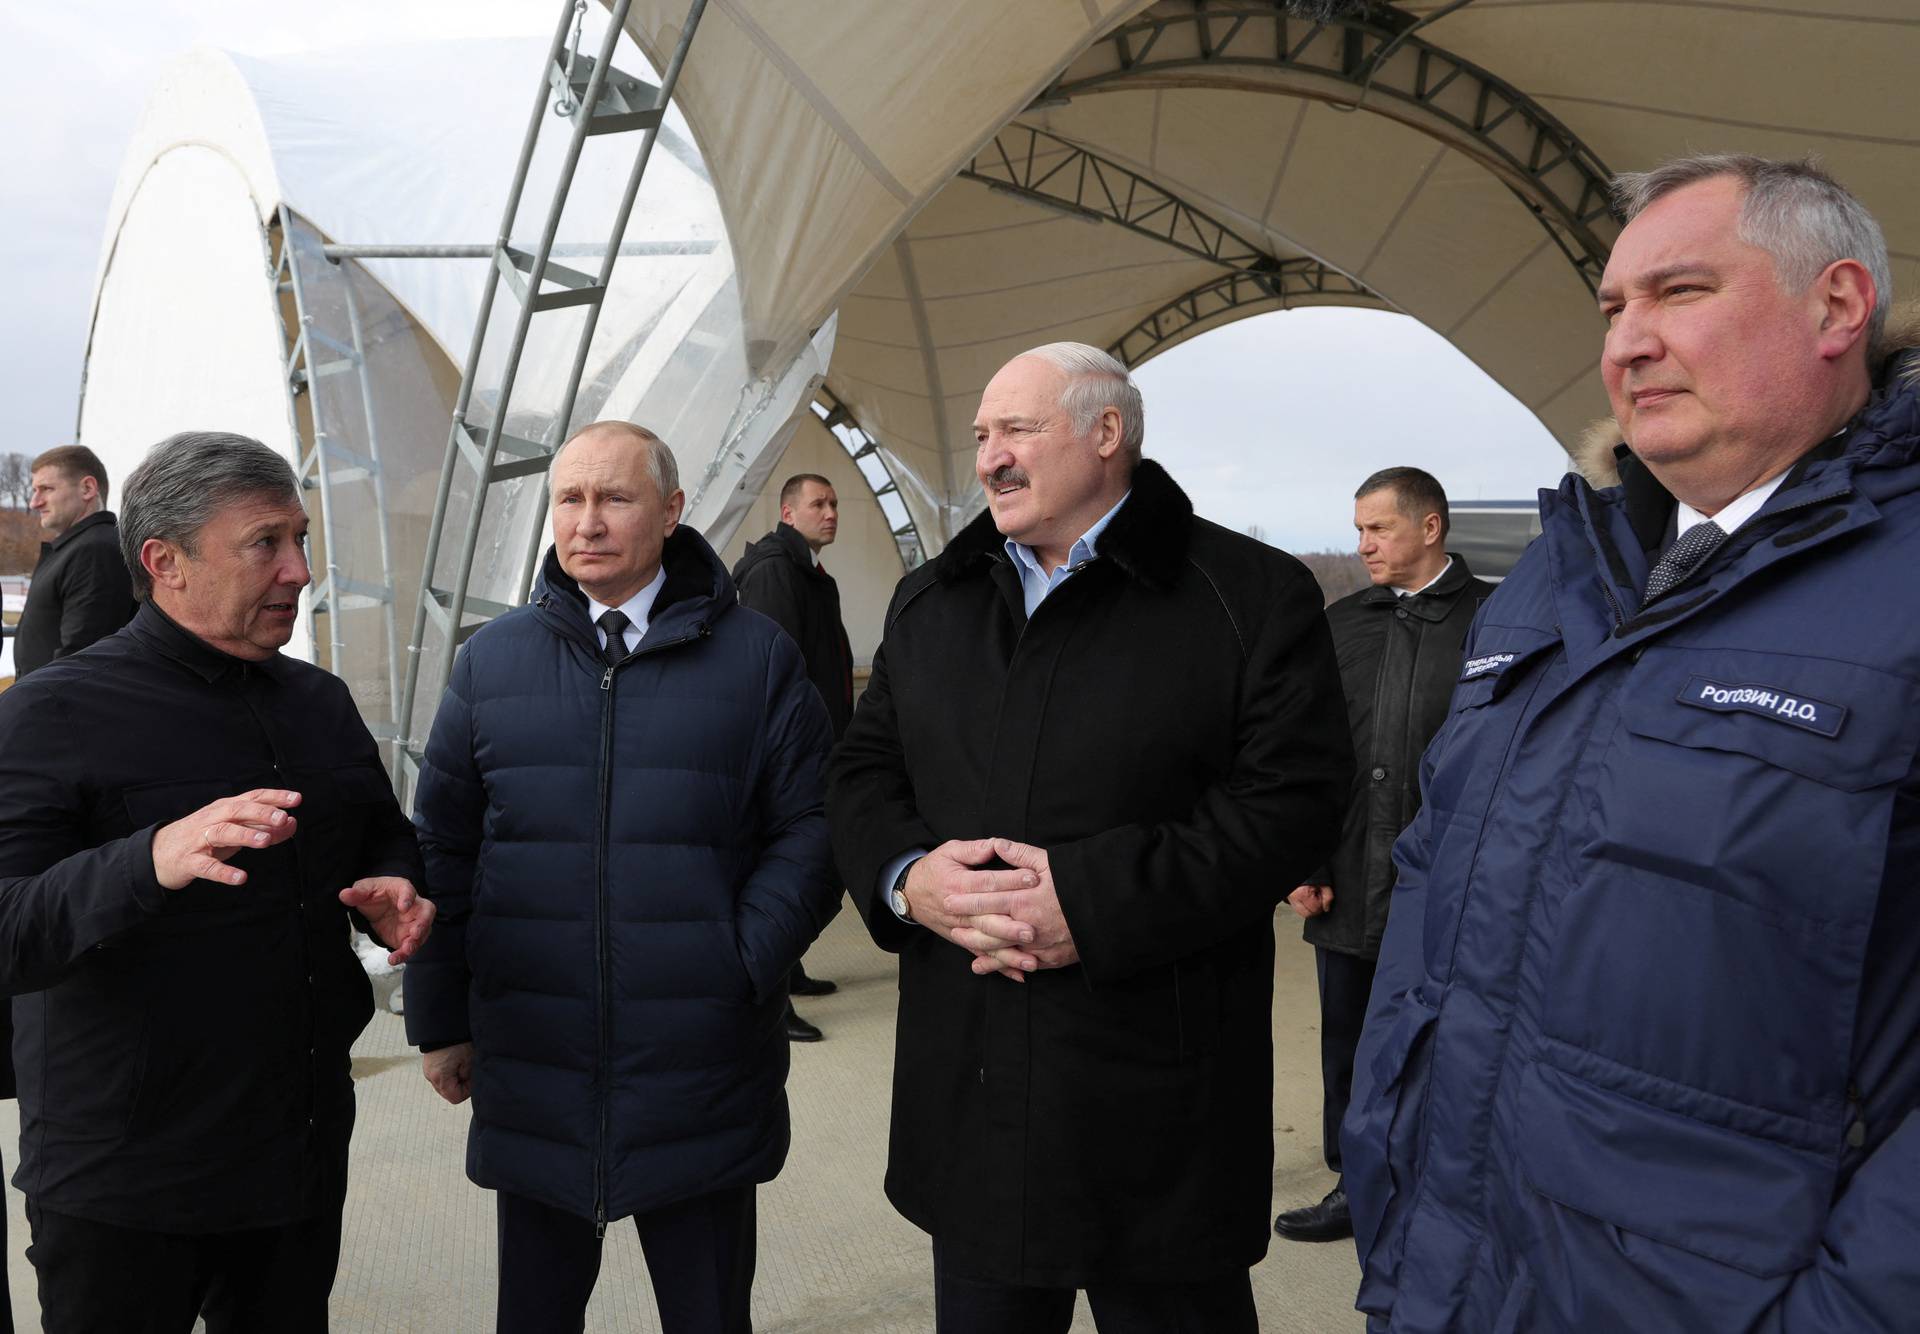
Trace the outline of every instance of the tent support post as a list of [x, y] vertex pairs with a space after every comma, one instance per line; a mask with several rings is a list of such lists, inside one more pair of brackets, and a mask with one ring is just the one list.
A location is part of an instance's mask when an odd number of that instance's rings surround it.
[[[675, 86], [707, 1], [693, 0], [672, 57], [649, 104], [636, 108], [628, 96], [638, 82], [616, 75], [610, 62], [632, 0], [613, 0], [608, 26], [597, 59], [562, 58], [576, 0], [565, 0], [541, 76], [489, 268], [457, 398], [433, 512], [398, 718], [394, 780], [403, 796], [425, 743], [413, 733], [421, 682], [421, 661], [432, 631], [443, 646], [426, 689], [434, 700], [445, 690], [458, 648], [479, 626], [508, 607], [469, 595], [473, 562], [489, 493], [498, 483], [538, 474], [543, 488], [547, 460], [564, 436], [615, 261], [624, 253], [624, 231]], [[586, 139], [591, 135], [642, 131], [625, 192], [594, 278], [554, 263], [555, 239]], [[522, 355], [535, 314], [578, 306], [587, 308], [564, 395], [553, 411], [561, 432], [551, 446], [503, 435]], [[509, 244], [545, 114], [549, 88], [563, 95], [570, 108], [571, 132], [537, 245], [530, 254]], [[510, 341], [484, 431], [477, 440], [467, 419], [502, 276], [517, 307]], [[436, 583], [456, 473], [470, 471], [476, 480], [447, 589]], [[512, 459], [497, 462], [503, 441]], [[576, 66], [586, 66], [584, 86]]]

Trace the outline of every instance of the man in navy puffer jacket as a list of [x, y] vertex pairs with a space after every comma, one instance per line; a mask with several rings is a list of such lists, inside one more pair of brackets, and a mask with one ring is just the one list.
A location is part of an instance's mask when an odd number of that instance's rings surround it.
[[684, 503], [671, 453], [652, 433], [614, 421], [585, 427], [557, 451], [551, 468], [554, 540], [531, 603], [482, 628], [459, 655], [420, 770], [415, 817], [441, 928], [407, 977], [407, 1028], [433, 1085], [452, 1103], [474, 1098], [466, 1168], [474, 1183], [498, 1192], [501, 1331], [581, 1329], [607, 1221], [634, 1217], [668, 1334], [746, 1332], [754, 1264], [755, 1186], [776, 1176], [787, 1153], [785, 975], [839, 906], [823, 810], [822, 761], [830, 746], [827, 717], [794, 643], [769, 620], [739, 606], [726, 568], [699, 534], [677, 523]]
[[1724, 156], [1683, 160], [1617, 183], [1625, 227], [1597, 292], [1608, 325], [1602, 369], [1622, 437], [1621, 486], [1597, 491], [1577, 476], [1542, 496], [1543, 533], [1478, 615], [1448, 720], [1424, 756], [1423, 812], [1395, 848], [1399, 876], [1342, 1138], [1370, 1329], [1405, 1334], [1892, 1334], [1920, 1321], [1920, 619], [1914, 612], [1920, 529], [1920, 356], [1883, 332], [1890, 289], [1885, 241], [1862, 206], [1813, 165]]

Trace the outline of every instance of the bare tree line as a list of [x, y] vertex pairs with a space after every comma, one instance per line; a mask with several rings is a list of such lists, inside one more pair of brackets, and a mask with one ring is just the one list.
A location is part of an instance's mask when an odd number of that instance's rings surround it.
[[[1329, 604], [1368, 585], [1370, 581], [1366, 568], [1356, 552], [1349, 550], [1321, 550], [1317, 551], [1295, 551], [1290, 553], [1306, 565], [1320, 586], [1325, 604]], [[1268, 541], [1263, 524], [1254, 523], [1244, 530], [1247, 535], [1262, 543]]]
[[8, 508], [25, 509], [31, 498], [31, 473], [29, 457], [18, 452], [7, 452], [0, 455], [0, 504]]

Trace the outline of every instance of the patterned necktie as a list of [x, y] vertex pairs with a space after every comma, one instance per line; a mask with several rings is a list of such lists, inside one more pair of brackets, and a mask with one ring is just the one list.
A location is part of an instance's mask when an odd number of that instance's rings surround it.
[[1728, 534], [1712, 520], [1704, 520], [1681, 534], [1656, 565], [1649, 576], [1642, 605], [1650, 604], [1681, 582], [1713, 551], [1725, 541]]
[[604, 661], [611, 667], [616, 666], [630, 654], [624, 634], [632, 622], [618, 609], [611, 609], [601, 615], [597, 623], [606, 634], [606, 642], [602, 652]]

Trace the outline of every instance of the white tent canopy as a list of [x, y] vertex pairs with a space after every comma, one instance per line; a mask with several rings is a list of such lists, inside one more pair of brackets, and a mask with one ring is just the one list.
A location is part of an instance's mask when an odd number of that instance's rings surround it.
[[[490, 244], [496, 235], [531, 92], [542, 71], [545, 43], [503, 39], [261, 60], [204, 49], [181, 58], [164, 73], [123, 161], [99, 266], [79, 432], [121, 483], [151, 443], [181, 429], [224, 429], [256, 436], [286, 456], [318, 490], [315, 534], [328, 533], [315, 573], [339, 582], [331, 606], [309, 596], [320, 615], [365, 613], [351, 633], [306, 619], [294, 651], [313, 654], [316, 640], [352, 659], [319, 658], [348, 678], [369, 717], [393, 720], [398, 656], [412, 619], [454, 390], [471, 339], [486, 265], [473, 259], [380, 259], [334, 264], [321, 257], [322, 244]], [[831, 322], [780, 365], [749, 372], [731, 251], [704, 168], [676, 117], [666, 147], [652, 162], [625, 241], [645, 254], [617, 265], [592, 346], [573, 421], [609, 416], [645, 422], [675, 446], [693, 503], [689, 519], [723, 543], [755, 497], [737, 484], [770, 469], [794, 429], [831, 346]], [[523, 553], [542, 525], [537, 475], [498, 487], [472, 566], [477, 596], [515, 602]], [[522, 356], [510, 412], [514, 434], [552, 447], [566, 430], [554, 412], [570, 363], [568, 313]], [[562, 256], [604, 243], [627, 173], [626, 157], [596, 144], [582, 161], [559, 231]], [[538, 229], [564, 135], [544, 135], [514, 236]], [[483, 422], [497, 401], [503, 357], [490, 329], [469, 419]], [[290, 274], [273, 270], [283, 240], [303, 281], [305, 325], [297, 317]], [[645, 62], [629, 45], [621, 61], [644, 74]]]
[[[1131, 365], [1228, 321], [1262, 311], [1334, 302], [1403, 311], [1445, 335], [1567, 443], [1603, 408], [1592, 287], [1616, 229], [1601, 194], [1607, 174], [1689, 151], [1819, 152], [1885, 224], [1902, 293], [1920, 274], [1920, 166], [1902, 117], [1920, 50], [1920, 17], [1898, 0], [1637, 0], [1608, 6], [1563, 0], [1323, 4], [1343, 16], [1320, 22], [1274, 0], [988, 0], [961, 6], [709, 0], [626, 240], [652, 252], [616, 267], [573, 420], [616, 415], [660, 429], [680, 455], [694, 522], [731, 551], [771, 521], [764, 489], [836, 440], [883, 499], [904, 550], [936, 551], [978, 507], [969, 424], [983, 383], [1011, 354], [1059, 338], [1109, 346]], [[289, 218], [324, 321], [354, 310], [387, 359], [364, 389], [363, 432], [380, 422], [396, 555], [383, 555], [391, 603], [417, 598], [419, 542], [485, 269], [474, 261], [368, 260], [363, 267], [320, 261], [322, 243], [491, 243], [545, 47], [532, 41], [471, 42], [260, 61], [201, 51], [169, 71], [129, 149], [102, 249], [81, 431], [121, 477], [144, 445], [178, 427], [216, 425], [255, 433], [295, 457], [312, 410], [357, 411], [325, 389], [289, 400], [286, 300], [261, 278], [275, 226]], [[471, 566], [476, 596], [508, 603], [538, 513], [536, 480], [505, 483]], [[563, 317], [527, 346], [509, 412], [513, 434], [553, 445], [571, 329]], [[591, 139], [558, 233], [562, 247], [604, 244], [631, 152], [612, 135]], [[632, 0], [616, 65], [642, 76], [678, 44], [686, 0]], [[544, 136], [512, 241], [531, 247], [562, 136]], [[500, 400], [505, 349], [489, 334], [471, 400], [480, 424]], [[884, 588], [899, 560], [873, 544], [873, 586]]]
[[[778, 345], [843, 301], [843, 330], [827, 384], [882, 443], [931, 549], [977, 506], [968, 424], [987, 375], [1011, 353], [1053, 338], [1119, 346], [1131, 361], [1230, 318], [1320, 300], [1404, 310], [1444, 334], [1568, 443], [1605, 407], [1596, 372], [1600, 331], [1589, 287], [1615, 229], [1594, 190], [1606, 170], [1640, 169], [1685, 151], [1818, 152], [1884, 223], [1901, 292], [1920, 277], [1920, 178], [1905, 115], [1920, 54], [1920, 16], [1900, 0], [1580, 3], [1575, 0], [1425, 0], [1318, 27], [1277, 2], [1033, 0], [940, 9], [864, 2], [799, 8], [769, 0], [712, 0], [679, 96], [694, 136], [718, 168], [713, 182], [742, 266], [742, 296], [754, 336]], [[1227, 278], [1231, 267], [1004, 197], [956, 173], [1011, 123], [1050, 134], [1172, 194], [1279, 262], [1303, 261], [1350, 280], [1340, 292], [1212, 294], [1171, 335], [1123, 340], [1145, 315]], [[627, 26], [650, 52], [677, 37], [681, 0], [635, 0]]]

